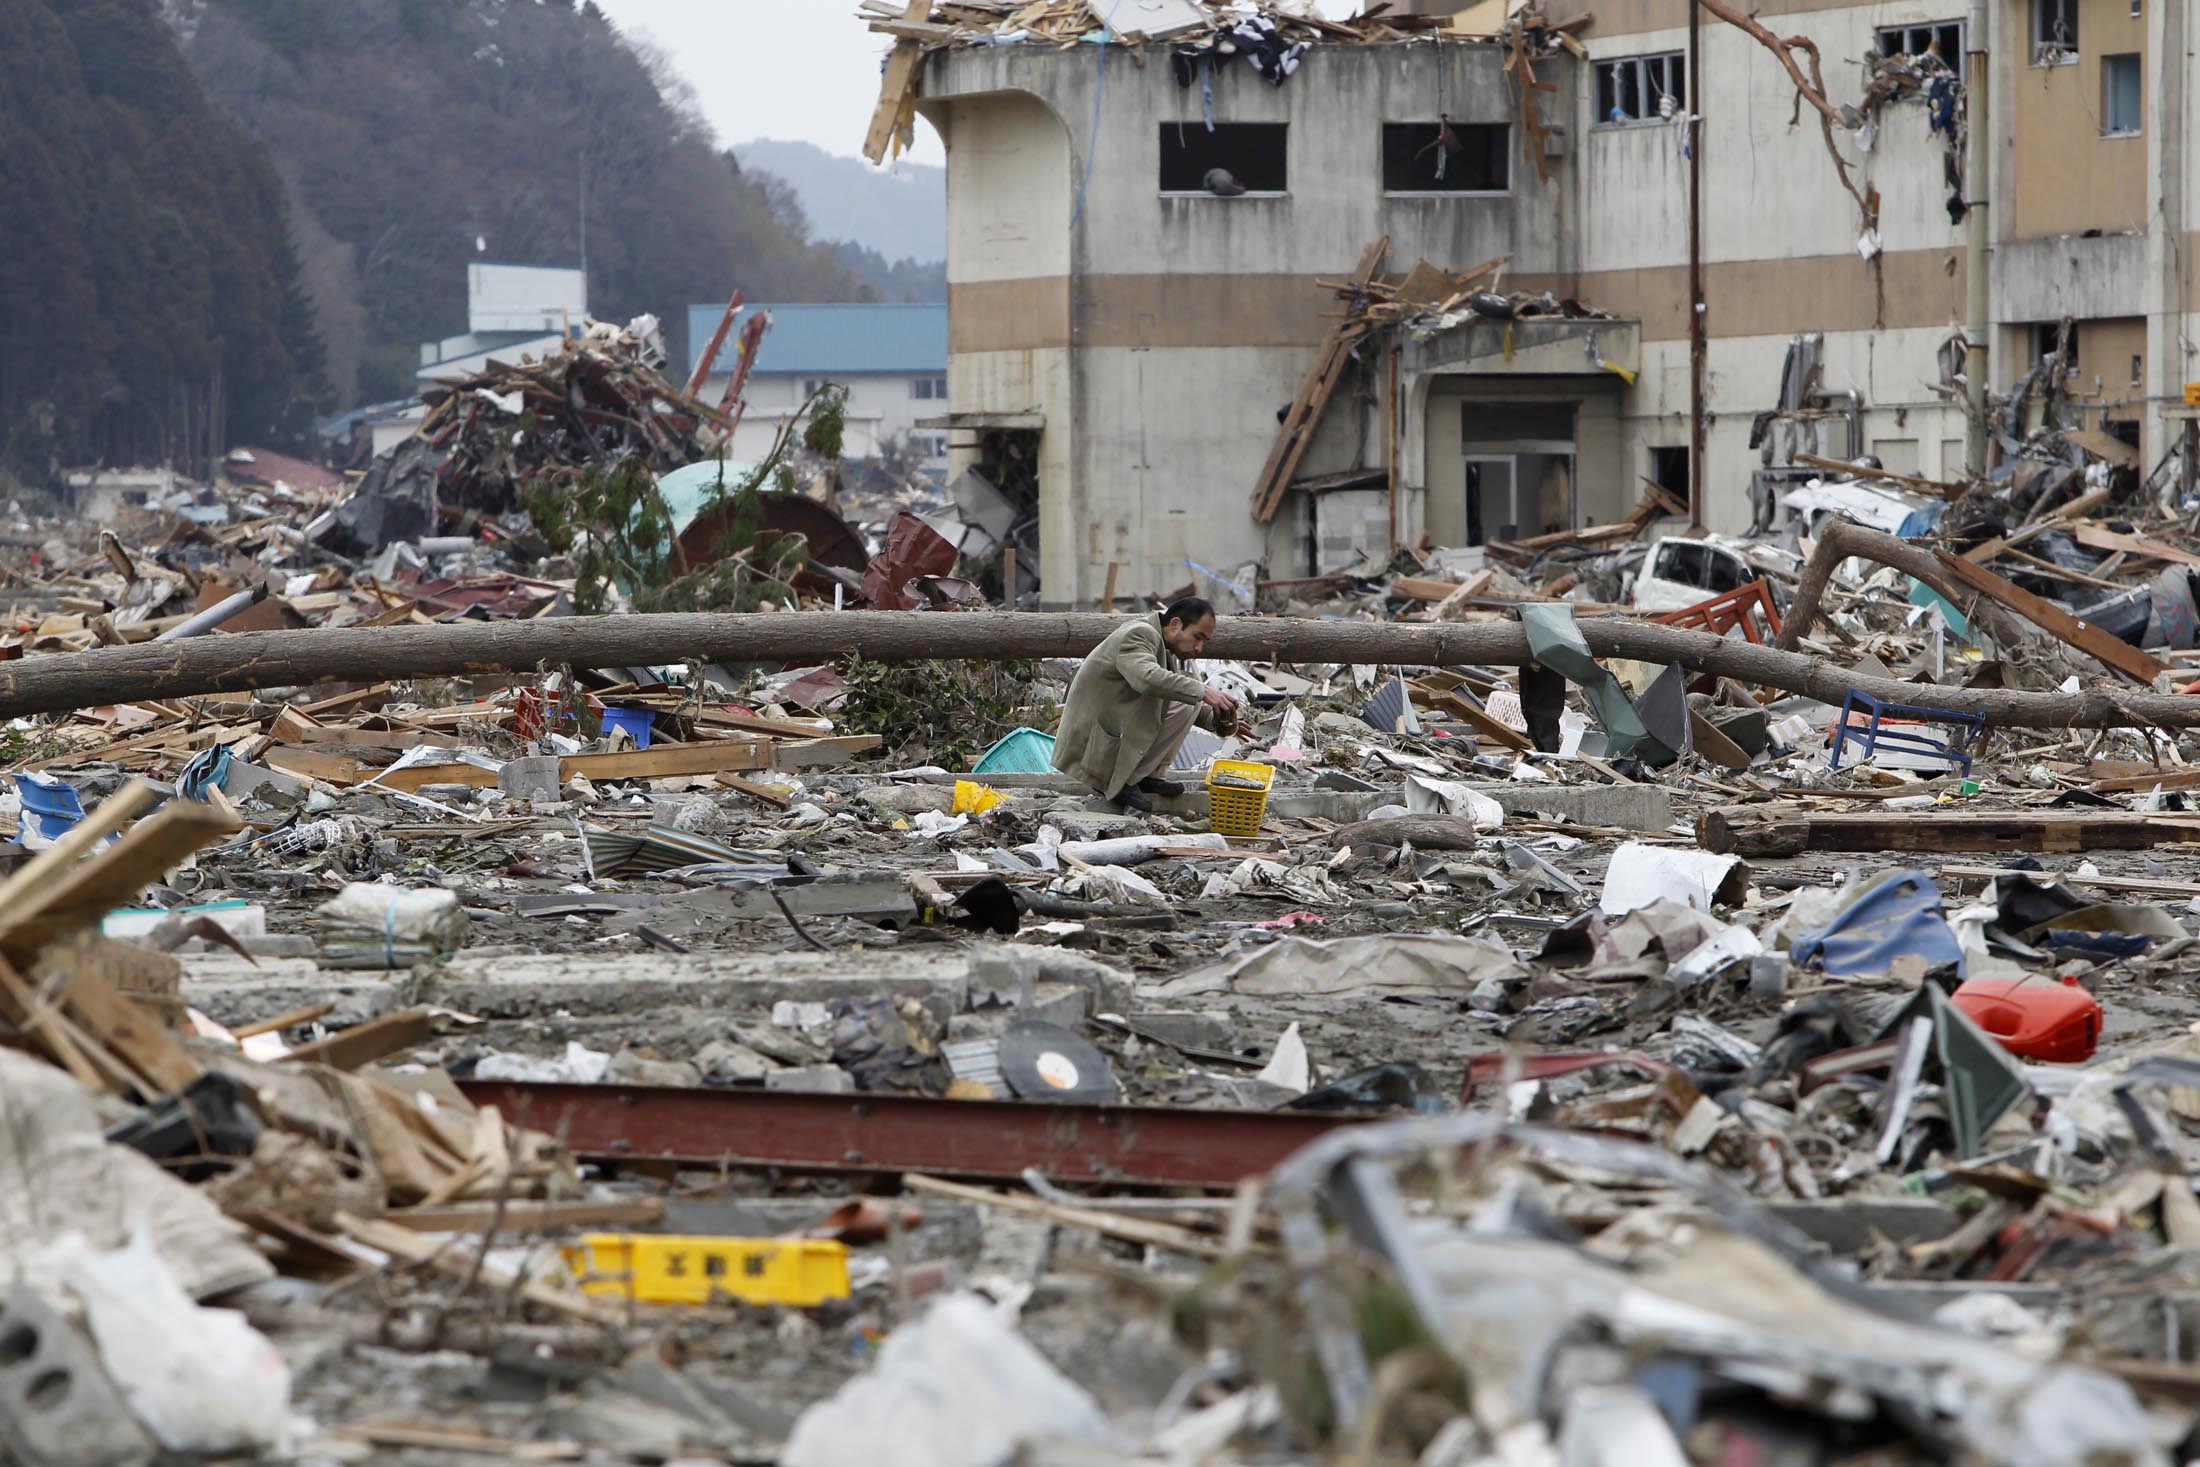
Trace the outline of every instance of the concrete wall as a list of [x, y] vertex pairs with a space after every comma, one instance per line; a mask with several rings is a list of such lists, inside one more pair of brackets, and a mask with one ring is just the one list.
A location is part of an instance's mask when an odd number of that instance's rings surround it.
[[[2013, 135], [2017, 158], [2007, 229], [2013, 238], [2079, 233], [2089, 229], [2137, 232], [2145, 227], [2148, 196], [2145, 136], [2104, 136], [2102, 57], [2115, 53], [2142, 53], [2142, 75], [2147, 69], [2146, 16], [2132, 16], [2129, 0], [2080, 0], [2077, 58], [2054, 66], [2035, 64], [2030, 46], [2012, 45], [2008, 54], [2013, 66]], [[2019, 21], [2028, 22], [2029, 6], [2020, 6]], [[2028, 26], [2011, 40], [2028, 41]]]
[[[1539, 96], [1542, 115], [1564, 133], [1546, 185], [1516, 150], [1505, 197], [1386, 197], [1379, 162], [1381, 121], [1513, 121], [1518, 112], [1493, 46], [1319, 46], [1280, 88], [1237, 66], [1215, 77], [1215, 120], [1288, 123], [1288, 190], [1279, 198], [1164, 195], [1158, 186], [1161, 123], [1200, 128], [1200, 91], [1176, 86], [1166, 56], [1008, 46], [939, 53], [927, 64], [924, 108], [949, 142], [952, 386], [956, 411], [1045, 414], [1046, 600], [1090, 600], [1112, 560], [1126, 588], [1164, 589], [1186, 581], [1186, 558], [1222, 569], [1259, 556], [1275, 575], [1302, 574], [1316, 554], [1296, 509], [1263, 531], [1244, 512], [1253, 481], [1336, 305], [1314, 279], [1347, 274], [1367, 241], [1388, 233], [1394, 273], [1422, 258], [1454, 270], [1507, 254], [1506, 285], [1573, 295], [1640, 326], [1633, 387], [1584, 378], [1576, 497], [1583, 523], [1625, 513], [1657, 447], [1684, 446], [1689, 432], [1688, 164], [1678, 126], [1599, 124], [1591, 66], [1557, 58], [1538, 67], [1560, 90]], [[1959, 468], [1965, 425], [1943, 382], [1939, 352], [1965, 317], [1965, 227], [1948, 219], [1943, 139], [1929, 135], [1921, 102], [1887, 104], [1871, 141], [1837, 131], [1836, 148], [1857, 190], [1878, 193], [1880, 253], [1868, 263], [1856, 249], [1863, 222], [1816, 121], [1773, 56], [1741, 31], [1705, 15], [1694, 103], [1703, 113], [1708, 440], [1705, 517], [1718, 530], [1748, 525], [1751, 419], [1774, 404], [1790, 336], [1822, 331], [1825, 388], [1861, 399], [1859, 450], [1931, 477]], [[2115, 413], [2145, 413], [2150, 456], [2166, 441], [2157, 413], [2199, 369], [2200, 285], [2184, 201], [2200, 184], [2188, 147], [2192, 17], [2181, 3], [2086, 0], [2076, 66], [2031, 67], [2028, 0], [1992, 0], [1989, 281], [1999, 387], [2030, 367], [2029, 321], [2079, 318], [2087, 391]], [[1459, 403], [1479, 396], [1547, 395], [1552, 383], [1457, 362], [1412, 361], [1404, 377], [1400, 535], [1449, 538], [1457, 515]], [[1963, 19], [1965, 0], [1758, 0], [1749, 7], [1779, 34], [1814, 38], [1836, 103], [1858, 99], [1879, 27]], [[1549, 0], [1553, 19], [1595, 10], [1581, 37], [1594, 60], [1685, 50], [1691, 0]], [[1378, 359], [1345, 376], [1300, 475], [1382, 464]], [[2129, 49], [2147, 53], [2144, 125], [2139, 138], [2100, 137], [2100, 56]], [[2143, 357], [2143, 386], [2128, 383], [2132, 353]]]
[[[1044, 599], [1056, 605], [1095, 597], [1111, 561], [1123, 563], [1121, 587], [1161, 591], [1188, 581], [1187, 559], [1218, 568], [1261, 558], [1278, 574], [1297, 573], [1313, 553], [1293, 512], [1262, 528], [1246, 513], [1256, 476], [1336, 307], [1314, 277], [1347, 275], [1370, 240], [1389, 234], [1395, 271], [1425, 258], [1455, 270], [1509, 253], [1515, 271], [1546, 279], [1569, 267], [1560, 247], [1560, 197], [1514, 152], [1510, 195], [1426, 198], [1383, 193], [1380, 123], [1434, 120], [1440, 106], [1458, 122], [1511, 121], [1500, 53], [1492, 46], [1317, 48], [1280, 88], [1238, 63], [1215, 75], [1216, 121], [1287, 123], [1288, 192], [1275, 198], [1167, 195], [1159, 189], [1161, 123], [1202, 127], [1199, 90], [1178, 88], [1162, 55], [1140, 67], [1111, 52], [1104, 80], [1096, 57], [1015, 46], [940, 53], [927, 67], [924, 106], [948, 140], [952, 391], [957, 412], [1023, 412], [1045, 398], [1044, 454], [1069, 453], [1042, 465]], [[1350, 374], [1298, 472], [1310, 475], [1382, 461], [1373, 374]], [[1024, 227], [981, 233], [987, 215], [1037, 198], [1061, 199], [1064, 228], [1042, 240]], [[1052, 373], [1038, 354], [1074, 344], [1071, 369]], [[1572, 77], [1561, 76], [1560, 109], [1570, 113]], [[1047, 394], [1068, 386], [1066, 410]]]

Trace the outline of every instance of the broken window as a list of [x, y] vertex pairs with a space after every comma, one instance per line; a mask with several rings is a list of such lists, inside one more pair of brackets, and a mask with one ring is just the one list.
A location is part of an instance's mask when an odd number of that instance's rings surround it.
[[1678, 51], [1595, 62], [1598, 95], [1597, 122], [1619, 123], [1657, 118], [1684, 112], [1687, 105], [1685, 56]]
[[917, 400], [946, 400], [948, 396], [947, 380], [944, 376], [912, 378], [910, 383], [911, 397]]
[[2038, 323], [2033, 326], [2033, 353], [2035, 360], [2043, 361], [2060, 347], [2063, 353], [2063, 365], [2066, 376], [2076, 374], [2079, 361], [2078, 331], [2072, 326], [2065, 341], [2063, 334], [2063, 323]]
[[2142, 112], [2142, 84], [2141, 59], [2138, 53], [2105, 55], [2102, 59], [2102, 131], [2105, 136], [2136, 136], [2141, 132]]
[[1180, 123], [1166, 122], [1160, 125], [1159, 189], [1165, 193], [1208, 193], [1226, 197], [1241, 193], [1281, 194], [1287, 190], [1286, 151], [1287, 123], [1216, 123], [1211, 130], [1201, 121]]
[[1962, 21], [1890, 26], [1878, 30], [1878, 50], [1884, 57], [1903, 55], [1915, 57], [1933, 54], [1951, 70], [1960, 71], [1963, 65], [1964, 28]]
[[2032, 0], [2032, 36], [2035, 65], [2070, 64], [2075, 62], [2078, 42], [2078, 0]]
[[1653, 447], [1649, 449], [1651, 468], [1649, 476], [1651, 481], [1685, 503], [1689, 498], [1689, 447]]
[[1382, 130], [1383, 188], [1392, 193], [1447, 192], [1503, 193], [1509, 188], [1510, 128], [1508, 124], [1469, 124], [1446, 121], [1429, 123], [1385, 123]]

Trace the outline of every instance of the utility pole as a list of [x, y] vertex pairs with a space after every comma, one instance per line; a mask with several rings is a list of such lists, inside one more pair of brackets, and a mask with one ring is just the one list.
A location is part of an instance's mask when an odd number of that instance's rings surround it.
[[1692, 0], [1689, 6], [1687, 101], [1688, 150], [1690, 163], [1689, 222], [1690, 380], [1689, 514], [1691, 533], [1702, 534], [1705, 524], [1703, 509], [1706, 466], [1705, 380], [1707, 349], [1707, 327], [1702, 265], [1702, 153], [1705, 136], [1701, 111], [1706, 90], [1701, 61], [1701, 7]]
[[1964, 101], [1966, 114], [1964, 190], [1967, 207], [1967, 311], [1965, 369], [1968, 418], [1966, 468], [1971, 477], [1983, 477], [1986, 471], [1988, 446], [1987, 413], [1989, 367], [1988, 242], [1987, 198], [1990, 187], [1989, 79], [1987, 42], [1988, 8], [1983, 0], [1970, 0], [1966, 28], [1965, 83]]

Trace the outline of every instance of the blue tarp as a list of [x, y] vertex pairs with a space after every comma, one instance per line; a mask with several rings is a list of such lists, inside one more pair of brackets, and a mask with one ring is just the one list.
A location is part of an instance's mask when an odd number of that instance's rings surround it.
[[1962, 974], [1965, 954], [1945, 916], [1941, 895], [1930, 877], [1922, 870], [1906, 869], [1887, 873], [1868, 884], [1826, 928], [1807, 934], [1793, 945], [1791, 957], [1800, 965], [1816, 961], [1825, 973], [1836, 975], [1888, 973], [1895, 958], [1905, 955], [1921, 956], [1929, 969], [1953, 962]]
[[84, 812], [78, 794], [73, 786], [61, 780], [35, 774], [18, 774], [13, 776], [21, 803], [22, 821], [17, 843], [21, 844], [33, 830], [47, 842], [55, 841], [82, 820]]
[[201, 802], [207, 802], [213, 789], [224, 787], [233, 757], [231, 749], [227, 745], [216, 744], [196, 755], [186, 764], [177, 781], [177, 792], [182, 797]]

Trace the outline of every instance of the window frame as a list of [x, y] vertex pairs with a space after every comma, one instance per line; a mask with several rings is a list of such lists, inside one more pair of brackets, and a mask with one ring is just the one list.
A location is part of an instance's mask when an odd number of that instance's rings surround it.
[[[2144, 137], [2144, 53], [2140, 52], [2104, 53], [2101, 57], [2100, 137], [2107, 140]], [[2117, 62], [2130, 62], [2133, 84], [2132, 101], [2136, 117], [2131, 126], [2122, 129], [2114, 125], [2111, 97], [2111, 69]]]
[[[1494, 154], [1503, 163], [1504, 181], [1502, 187], [1467, 189], [1437, 188], [1395, 189], [1388, 187], [1386, 177], [1382, 195], [1385, 199], [1478, 199], [1509, 198], [1513, 195], [1514, 173], [1512, 126], [1510, 122], [1478, 123], [1456, 123], [1452, 126], [1464, 128], [1494, 128], [1502, 133]], [[1377, 128], [1378, 176], [1384, 176], [1389, 129], [1406, 127], [1425, 128], [1438, 126], [1438, 122], [1384, 121]]]
[[[2030, 65], [2035, 68], [2075, 65], [2079, 62], [2080, 36], [2078, 30], [2079, 0], [2031, 0], [2029, 34]], [[2051, 40], [2046, 34], [2050, 7], [2067, 12], [2070, 24], [2069, 38], [2067, 42]], [[2058, 59], [2043, 59], [2043, 52], [2050, 44], [2067, 53]]]
[[1965, 51], [1968, 41], [1965, 19], [1959, 18], [1943, 21], [1902, 23], [1878, 26], [1875, 30], [1877, 48], [1882, 56], [1901, 54], [1915, 55], [1920, 53], [1908, 49], [1907, 44], [1900, 48], [1890, 49], [1886, 39], [1891, 35], [1924, 32], [1936, 33], [1953, 30], [1957, 49], [1951, 55], [1944, 52], [1941, 59], [1959, 77], [1963, 72]]
[[1248, 187], [1242, 194], [1227, 196], [1216, 195], [1204, 187], [1174, 189], [1161, 186], [1170, 133], [1185, 136], [1210, 131], [1204, 120], [1196, 118], [1183, 121], [1162, 120], [1157, 135], [1156, 173], [1157, 197], [1171, 199], [1216, 199], [1225, 202], [1241, 199], [1289, 198], [1291, 177], [1290, 156], [1290, 123], [1261, 121], [1217, 122], [1214, 130], [1225, 128], [1255, 128], [1272, 129], [1281, 137], [1281, 163], [1283, 187], [1278, 189], [1256, 189]]
[[[1647, 125], [1662, 125], [1668, 120], [1658, 114], [1654, 105], [1641, 105], [1651, 95], [1653, 66], [1663, 75], [1658, 96], [1674, 95], [1678, 116], [1688, 115], [1690, 79], [1686, 70], [1686, 52], [1679, 49], [1592, 59], [1591, 87], [1596, 114], [1592, 120], [1591, 131], [1622, 129]], [[1612, 121], [1603, 100], [1605, 76], [1619, 74], [1624, 67], [1633, 73], [1638, 113], [1625, 121]], [[1677, 67], [1679, 80], [1677, 92], [1673, 85]]]
[[941, 375], [921, 374], [910, 377], [909, 382], [910, 400], [931, 402], [948, 400], [947, 378]]

